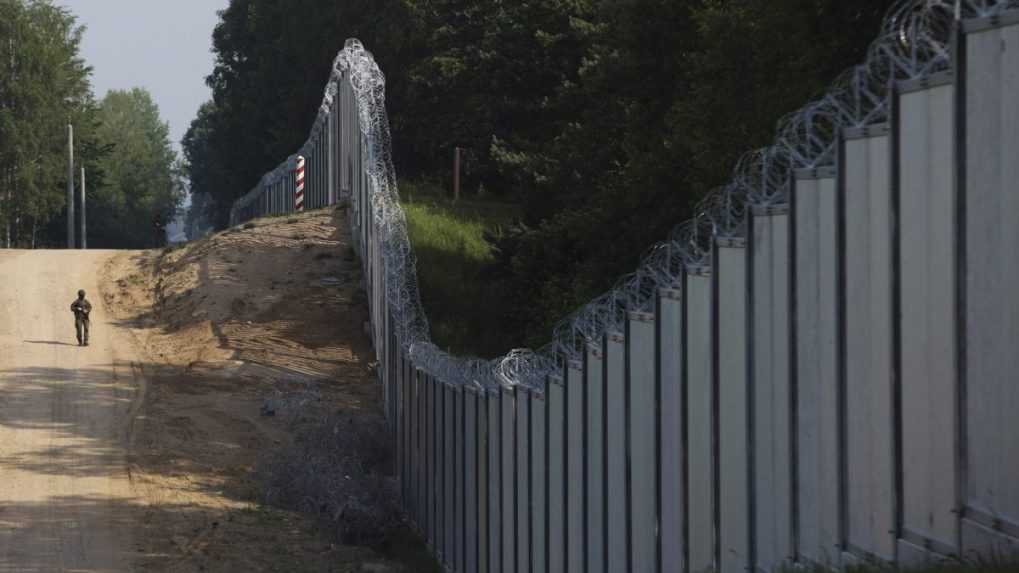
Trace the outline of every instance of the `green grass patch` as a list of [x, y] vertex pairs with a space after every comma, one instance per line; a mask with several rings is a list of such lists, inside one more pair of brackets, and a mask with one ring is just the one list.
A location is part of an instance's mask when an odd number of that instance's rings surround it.
[[491, 246], [483, 238], [484, 232], [512, 222], [519, 215], [519, 209], [513, 205], [491, 200], [464, 198], [454, 204], [450, 199], [422, 192], [420, 187], [413, 186], [414, 193], [406, 193], [408, 185], [404, 184], [403, 207], [407, 215], [409, 236], [417, 259], [418, 282], [423, 304], [430, 323], [433, 341], [440, 347], [456, 354], [492, 358], [503, 354], [520, 342], [511, 340], [505, 330], [498, 327], [507, 310], [501, 284], [484, 278], [484, 268], [493, 261]]

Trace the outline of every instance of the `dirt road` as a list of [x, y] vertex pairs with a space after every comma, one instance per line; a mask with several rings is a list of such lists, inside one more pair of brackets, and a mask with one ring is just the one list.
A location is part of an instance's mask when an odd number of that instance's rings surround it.
[[[129, 571], [132, 542], [132, 494], [125, 460], [128, 425], [139, 387], [132, 370], [132, 345], [123, 341], [125, 334], [105, 312], [98, 288], [99, 274], [110, 253], [95, 251], [0, 251], [0, 382], [0, 572]], [[77, 347], [70, 306], [79, 287], [86, 290], [93, 305], [91, 347]]]
[[[375, 357], [363, 332], [367, 309], [358, 262], [348, 244], [347, 214], [340, 209], [254, 222], [178, 248], [121, 252], [0, 251], [0, 504], [0, 573], [100, 572], [175, 573], [425, 571], [439, 571], [418, 538], [404, 527], [391, 530], [385, 544], [363, 547], [343, 536], [334, 513], [316, 512], [272, 491], [273, 484], [305, 475], [302, 439], [329, 419], [344, 419], [344, 432], [328, 434], [337, 441], [383, 427], [374, 372]], [[87, 290], [94, 309], [91, 347], [77, 347], [70, 304], [79, 288]], [[381, 445], [371, 458], [386, 459]], [[323, 495], [312, 487], [300, 495]], [[347, 468], [330, 468], [338, 476]]]

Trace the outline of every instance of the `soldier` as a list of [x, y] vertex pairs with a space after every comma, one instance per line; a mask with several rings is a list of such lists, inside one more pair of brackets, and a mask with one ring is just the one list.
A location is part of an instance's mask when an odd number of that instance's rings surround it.
[[84, 290], [78, 290], [78, 297], [71, 305], [71, 310], [75, 316], [75, 324], [78, 343], [82, 346], [89, 346], [89, 334], [90, 322], [89, 315], [92, 309], [90, 302], [85, 298], [86, 294]]

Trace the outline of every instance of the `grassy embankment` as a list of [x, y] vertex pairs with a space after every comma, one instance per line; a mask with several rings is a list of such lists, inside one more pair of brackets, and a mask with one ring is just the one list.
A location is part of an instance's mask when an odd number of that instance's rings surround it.
[[432, 338], [439, 347], [459, 355], [471, 355], [487, 358], [498, 357], [521, 342], [512, 339], [499, 322], [507, 311], [502, 285], [484, 278], [484, 268], [494, 260], [491, 247], [483, 238], [483, 232], [512, 222], [519, 212], [517, 206], [492, 200], [469, 198], [454, 202], [435, 187], [401, 181], [401, 201], [407, 216], [410, 239], [417, 258], [417, 272], [422, 301], [430, 323]]

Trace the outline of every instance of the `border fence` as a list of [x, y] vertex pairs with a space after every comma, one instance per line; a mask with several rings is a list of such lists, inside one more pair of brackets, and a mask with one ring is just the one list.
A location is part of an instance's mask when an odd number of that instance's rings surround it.
[[[637, 271], [559, 325], [550, 346], [489, 361], [452, 357], [430, 342], [392, 164], [383, 75], [358, 41], [352, 39], [338, 57], [311, 137], [297, 154], [307, 159], [305, 201], [309, 210], [349, 199], [354, 242], [363, 262], [386, 414], [394, 434], [403, 505], [447, 570], [462, 572], [618, 572], [774, 571], [792, 564], [841, 567], [870, 562], [910, 566], [943, 559], [1019, 558], [1019, 82], [1019, 3], [1014, 0], [904, 0], [893, 8], [865, 63], [844, 73], [825, 96], [783, 119], [774, 145], [745, 155], [728, 184], [706, 197], [695, 216], [650, 251]], [[294, 156], [234, 205], [230, 223], [294, 209]]]

